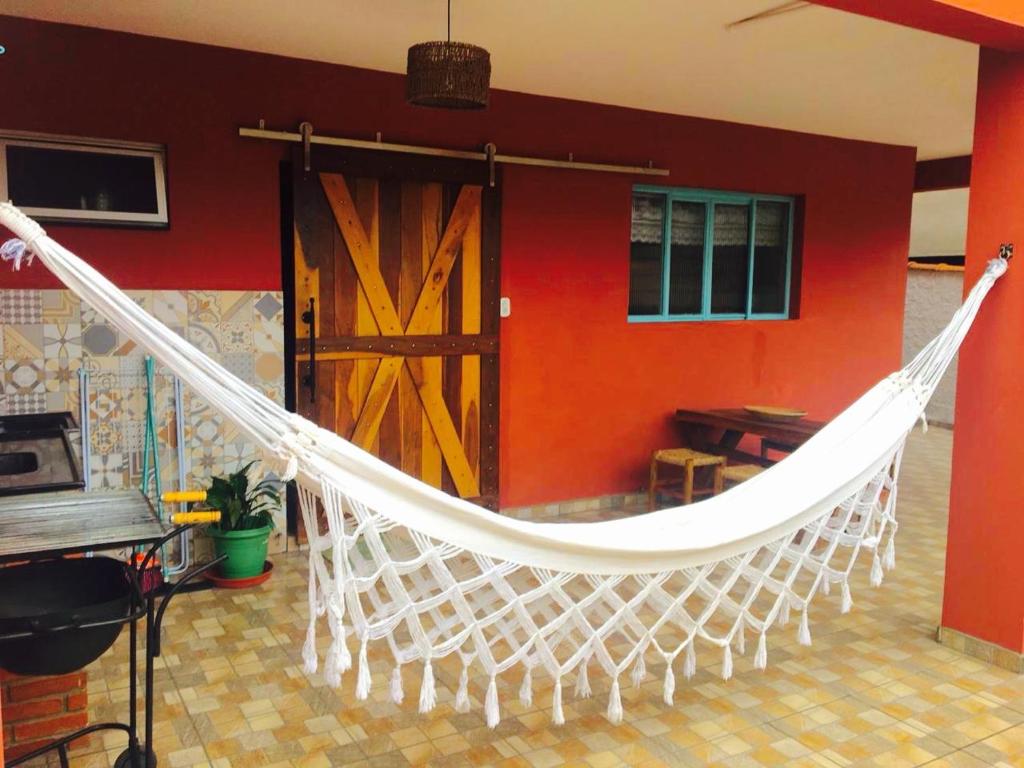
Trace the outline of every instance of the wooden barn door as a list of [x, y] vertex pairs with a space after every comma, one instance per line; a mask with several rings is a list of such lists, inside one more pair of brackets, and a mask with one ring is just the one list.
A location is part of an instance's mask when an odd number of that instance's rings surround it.
[[478, 164], [447, 164], [428, 159], [314, 152], [312, 170], [304, 173], [300, 157], [294, 164], [295, 393], [298, 412], [343, 436], [409, 474], [456, 495], [494, 506], [497, 500], [498, 310], [497, 198]]

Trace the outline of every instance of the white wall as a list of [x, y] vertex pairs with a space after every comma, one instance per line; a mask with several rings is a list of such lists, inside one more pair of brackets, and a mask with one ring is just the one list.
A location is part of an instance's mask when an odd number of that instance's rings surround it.
[[[959, 271], [938, 271], [911, 269], [908, 276], [905, 314], [903, 355], [905, 364], [945, 326], [961, 301], [963, 288], [963, 273]], [[952, 425], [956, 384], [956, 359], [941, 381], [927, 409], [927, 416], [929, 420], [939, 424]]]
[[910, 257], [964, 255], [967, 222], [968, 188], [958, 189], [915, 193], [913, 200], [910, 252]]
[[[963, 289], [963, 273], [959, 271], [938, 271], [911, 269], [908, 277], [904, 325], [904, 362], [908, 361], [935, 335], [945, 326], [961, 301]], [[955, 189], [914, 194], [912, 215], [910, 257], [964, 255], [967, 223], [968, 189]], [[953, 424], [956, 380], [956, 360], [935, 392], [927, 410], [928, 418], [936, 423]]]

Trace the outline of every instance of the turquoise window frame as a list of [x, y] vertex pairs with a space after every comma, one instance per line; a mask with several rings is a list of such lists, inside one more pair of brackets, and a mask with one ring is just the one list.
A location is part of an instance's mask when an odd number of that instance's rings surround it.
[[[788, 196], [686, 188], [677, 188], [646, 185], [634, 185], [632, 193], [663, 195], [665, 202], [664, 229], [662, 249], [662, 283], [661, 310], [659, 314], [640, 315], [628, 314], [628, 323], [742, 320], [785, 320], [790, 318], [793, 256], [795, 197]], [[711, 313], [713, 251], [714, 243], [714, 207], [716, 203], [729, 204], [744, 204], [750, 207], [746, 313]], [[672, 204], [676, 201], [704, 204], [705, 208], [705, 231], [703, 261], [703, 274], [701, 288], [702, 312], [693, 314], [669, 314], [669, 282], [671, 266], [671, 224]], [[784, 295], [785, 311], [776, 313], [758, 313], [752, 311], [757, 202], [780, 202], [788, 204], [788, 217]]]

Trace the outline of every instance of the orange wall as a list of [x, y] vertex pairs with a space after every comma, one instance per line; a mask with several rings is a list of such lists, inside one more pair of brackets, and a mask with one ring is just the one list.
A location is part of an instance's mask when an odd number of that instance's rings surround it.
[[[387, 140], [461, 147], [494, 141], [503, 152], [621, 162], [653, 161], [672, 170], [667, 184], [804, 196], [805, 216], [800, 319], [790, 321], [628, 325], [627, 321], [630, 191], [634, 179], [615, 175], [509, 167], [504, 170], [502, 222], [502, 293], [512, 300], [512, 316], [502, 323], [500, 452], [502, 503], [516, 505], [640, 489], [650, 450], [678, 442], [667, 416], [677, 407], [733, 406], [756, 402], [796, 404], [826, 418], [869, 384], [899, 364], [915, 150], [497, 91], [488, 110], [473, 114], [419, 110], [403, 103], [403, 78], [390, 74], [0, 16], [0, 35], [9, 51], [0, 61], [0, 127], [159, 142], [168, 146], [171, 229], [159, 232], [51, 226], [48, 230], [126, 287], [277, 288], [280, 284], [278, 162], [288, 155], [284, 145], [238, 138], [237, 128], [265, 118], [272, 127], [293, 127], [308, 118], [320, 133], [371, 137], [379, 129]], [[0, 276], [0, 287], [54, 284], [39, 268]]]
[[1008, 51], [1024, 51], [1024, 3], [1019, 0], [811, 0], [817, 4], [899, 24]]
[[1024, 325], [1024, 256], [1024, 185], [1024, 166], [1024, 56], [983, 50], [981, 55], [967, 245], [965, 284], [970, 286], [1002, 242], [1015, 242], [1018, 253], [1007, 274], [994, 288], [960, 354], [943, 614], [943, 625], [1019, 652], [1024, 651], [1024, 585], [1021, 568], [1024, 542], [1024, 444], [1019, 437], [1024, 418], [1024, 357], [1021, 353], [1021, 330]]
[[636, 490], [645, 484], [649, 451], [679, 443], [668, 416], [678, 407], [733, 407], [748, 403], [781, 403], [802, 406], [816, 416], [830, 417], [866, 386], [899, 364], [913, 166], [911, 153], [777, 132], [762, 132], [753, 144], [750, 129], [719, 124], [710, 134], [690, 121], [665, 121], [677, 129], [660, 138], [652, 154], [672, 167], [674, 184], [804, 194], [806, 203], [800, 319], [789, 321], [627, 324], [630, 179], [508, 169], [504, 181], [503, 292], [512, 298], [512, 317], [504, 321], [502, 339], [502, 477], [505, 503], [518, 504]]

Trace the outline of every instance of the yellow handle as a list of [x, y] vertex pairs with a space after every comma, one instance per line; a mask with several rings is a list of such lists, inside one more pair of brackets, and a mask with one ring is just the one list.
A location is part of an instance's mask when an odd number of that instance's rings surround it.
[[221, 512], [217, 510], [202, 510], [204, 511], [181, 512], [170, 515], [171, 522], [177, 525], [188, 524], [198, 524], [219, 522], [221, 518]]
[[171, 491], [163, 493], [161, 496], [162, 501], [166, 503], [187, 503], [202, 502], [206, 500], [207, 496], [206, 491], [200, 490], [195, 490], [191, 491]]

